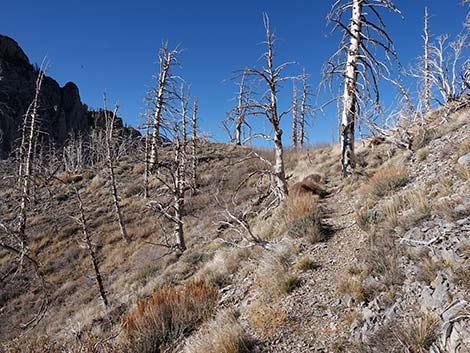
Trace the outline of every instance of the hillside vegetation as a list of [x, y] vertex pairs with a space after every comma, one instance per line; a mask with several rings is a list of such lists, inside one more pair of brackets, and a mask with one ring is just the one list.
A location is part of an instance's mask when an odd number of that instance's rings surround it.
[[[184, 211], [186, 250], [182, 252], [166, 246], [173, 236], [173, 225], [148, 206], [162, 182], [153, 176], [149, 179], [150, 195], [145, 200], [143, 186], [144, 165], [132, 151], [118, 160], [115, 170], [124, 220], [130, 239], [129, 244], [120, 237], [104, 162], [71, 173], [61, 172], [50, 181], [37, 180], [31, 214], [28, 220], [29, 252], [39, 265], [39, 272], [24, 258], [21, 264], [9, 251], [0, 250], [2, 277], [0, 331], [3, 352], [185, 352], [189, 353], [286, 352], [470, 352], [470, 346], [470, 129], [470, 111], [462, 109], [446, 117], [442, 110], [429, 114], [425, 125], [414, 133], [412, 150], [400, 149], [382, 141], [364, 140], [355, 143], [359, 164], [353, 177], [341, 178], [340, 146], [321, 146], [286, 152], [286, 173], [289, 184], [289, 197], [279, 207], [267, 207], [263, 198], [270, 183], [262, 175], [267, 166], [258, 156], [268, 160], [274, 158], [271, 152], [232, 145], [206, 142], [198, 149], [198, 192], [187, 192]], [[0, 219], [5, 222], [15, 219], [20, 192], [15, 188], [14, 161], [1, 161]], [[78, 222], [77, 192], [81, 197], [109, 303], [108, 307], [103, 306]], [[166, 146], [161, 153], [161, 160], [172, 160], [174, 146]], [[45, 307], [44, 318], [23, 330], [22, 325], [33, 319]]]

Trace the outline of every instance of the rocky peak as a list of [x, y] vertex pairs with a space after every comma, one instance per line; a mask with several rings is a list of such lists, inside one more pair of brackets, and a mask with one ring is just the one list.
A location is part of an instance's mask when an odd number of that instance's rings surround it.
[[15, 40], [9, 37], [0, 34], [0, 57], [2, 61], [7, 61], [13, 63], [26, 65], [30, 65], [28, 58], [24, 52]]
[[[11, 153], [18, 138], [23, 115], [33, 99], [37, 74], [37, 69], [31, 65], [28, 58], [16, 41], [4, 35], [0, 35], [0, 158], [5, 158]], [[43, 82], [40, 97], [40, 104], [41, 130], [45, 132], [45, 137], [58, 144], [62, 144], [72, 132], [83, 133], [96, 126], [92, 114], [82, 102], [80, 98], [79, 88], [72, 82], [68, 82], [62, 87], [51, 77], [46, 76]], [[135, 134], [135, 130], [124, 129], [124, 132]]]

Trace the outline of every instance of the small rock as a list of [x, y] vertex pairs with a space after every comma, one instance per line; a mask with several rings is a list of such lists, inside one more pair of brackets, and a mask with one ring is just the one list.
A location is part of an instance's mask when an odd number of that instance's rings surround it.
[[458, 159], [458, 164], [459, 164], [463, 166], [470, 166], [470, 153], [468, 153], [462, 156]]

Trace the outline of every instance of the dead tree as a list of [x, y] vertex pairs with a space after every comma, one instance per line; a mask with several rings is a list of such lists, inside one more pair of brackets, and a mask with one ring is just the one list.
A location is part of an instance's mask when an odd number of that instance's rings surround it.
[[86, 213], [82, 199], [78, 190], [74, 185], [73, 188], [77, 199], [77, 203], [79, 212], [79, 217], [75, 218], [76, 222], [80, 225], [82, 232], [82, 240], [84, 247], [87, 251], [91, 261], [92, 266], [94, 271], [96, 283], [98, 287], [99, 292], [104, 305], [107, 309], [109, 303], [107, 297], [106, 292], [104, 288], [103, 279], [99, 268], [99, 264], [96, 253], [94, 245], [92, 241], [92, 237], [89, 230], [86, 215]]
[[165, 243], [158, 244], [171, 249], [175, 248], [182, 252], [186, 250], [184, 234], [184, 222], [183, 218], [185, 199], [186, 182], [185, 169], [186, 160], [179, 123], [175, 123], [172, 128], [173, 138], [173, 148], [174, 158], [172, 159], [159, 161], [155, 177], [159, 180], [160, 185], [156, 193], [157, 199], [149, 202], [148, 205], [159, 214], [174, 225], [174, 234], [175, 246], [165, 237]]
[[182, 133], [181, 131], [182, 139], [182, 143], [184, 147], [185, 150], [186, 148], [188, 139], [188, 135], [187, 131], [188, 129], [187, 125], [188, 119], [187, 115], [188, 113], [188, 104], [189, 88], [187, 93], [185, 88], [184, 83], [182, 83], [180, 89], [180, 97], [181, 105], [180, 109], [181, 121], [181, 125]]
[[290, 110], [279, 112], [278, 103], [278, 96], [279, 86], [282, 81], [293, 79], [289, 77], [282, 76], [283, 70], [293, 62], [288, 62], [275, 66], [274, 63], [274, 50], [275, 38], [270, 29], [269, 19], [267, 14], [263, 14], [263, 18], [266, 32], [266, 41], [267, 51], [262, 55], [266, 65], [262, 69], [252, 68], [248, 68], [244, 70], [244, 74], [254, 79], [262, 82], [266, 87], [266, 91], [259, 99], [251, 98], [248, 106], [251, 114], [265, 116], [273, 132], [273, 136], [261, 133], [253, 133], [247, 140], [255, 138], [261, 138], [274, 142], [275, 152], [275, 159], [272, 172], [274, 177], [275, 189], [275, 193], [280, 201], [286, 198], [288, 191], [287, 183], [285, 174], [284, 153], [282, 138], [283, 131], [280, 124], [282, 119]]
[[292, 114], [292, 145], [295, 150], [297, 150], [298, 144], [298, 140], [297, 136], [298, 130], [298, 108], [297, 91], [296, 82], [297, 81], [293, 80], [293, 93]]
[[424, 32], [423, 36], [424, 46], [423, 69], [424, 91], [424, 102], [426, 111], [429, 112], [431, 109], [431, 91], [430, 68], [430, 48], [429, 41], [430, 37], [429, 32], [429, 14], [428, 7], [425, 7], [424, 28]]
[[198, 134], [198, 108], [197, 99], [198, 98], [194, 97], [193, 104], [192, 127], [191, 151], [191, 188], [193, 195], [197, 190], [197, 177], [198, 175], [197, 170], [198, 158], [197, 154]]
[[[393, 43], [386, 30], [380, 11], [386, 9], [399, 14], [399, 11], [390, 0], [338, 0], [334, 4], [328, 16], [328, 20], [334, 24], [332, 31], [340, 30], [343, 34], [339, 48], [327, 63], [324, 69], [324, 80], [328, 81], [340, 77], [343, 87], [343, 92], [341, 98], [341, 156], [342, 172], [345, 177], [353, 173], [356, 164], [354, 148], [355, 138], [355, 126], [361, 111], [365, 111], [367, 103], [372, 103], [375, 107], [379, 107], [379, 92], [378, 83], [381, 76], [388, 73], [393, 60], [398, 62]], [[344, 16], [351, 10], [350, 23], [345, 23]], [[382, 49], [384, 56], [383, 61], [379, 58], [377, 49]]]
[[236, 99], [237, 103], [236, 107], [227, 113], [228, 117], [224, 122], [224, 126], [227, 131], [232, 142], [233, 142], [237, 145], [241, 146], [243, 142], [243, 127], [246, 126], [250, 128], [246, 120], [246, 116], [248, 115], [248, 104], [250, 95], [250, 91], [247, 89], [246, 80], [246, 76], [243, 72], [239, 85], [239, 91]]
[[160, 129], [162, 124], [163, 116], [173, 97], [173, 91], [171, 87], [174, 83], [175, 77], [172, 73], [172, 67], [177, 64], [177, 57], [179, 53], [179, 48], [169, 50], [167, 43], [164, 43], [159, 53], [159, 67], [160, 67], [158, 76], [156, 77], [157, 85], [151, 94], [150, 100], [153, 105], [153, 130], [151, 142], [150, 155], [149, 160], [150, 168], [153, 169], [158, 161], [158, 149], [160, 142]]
[[306, 140], [305, 133], [305, 128], [307, 115], [310, 108], [307, 102], [309, 95], [308, 77], [304, 69], [302, 77], [302, 96], [300, 106], [299, 132], [299, 139], [300, 147], [303, 148]]
[[147, 118], [145, 128], [145, 135], [144, 156], [144, 197], [146, 200], [149, 196], [149, 188], [150, 166], [150, 138], [151, 140], [150, 131], [150, 123], [148, 115]]
[[449, 35], [439, 36], [436, 42], [430, 45], [429, 74], [431, 83], [438, 91], [441, 96], [441, 100], [437, 99], [441, 106], [458, 100], [466, 94], [470, 88], [470, 61], [463, 55], [464, 51], [468, 46], [469, 33], [468, 28], [464, 28], [454, 41], [449, 41]]
[[128, 244], [130, 240], [123, 220], [122, 212], [117, 189], [115, 174], [115, 170], [116, 154], [114, 150], [115, 146], [114, 139], [114, 128], [115, 120], [117, 113], [118, 109], [118, 105], [116, 104], [113, 113], [108, 112], [106, 104], [106, 95], [104, 95], [104, 111], [106, 140], [106, 145], [107, 157], [106, 155], [109, 176], [110, 178], [110, 185], [116, 217], [116, 219], [119, 225], [120, 233], [121, 236]]
[[18, 174], [21, 185], [21, 197], [19, 213], [18, 232], [23, 239], [27, 239], [25, 235], [27, 218], [27, 210], [31, 196], [30, 192], [33, 179], [33, 167], [35, 152], [36, 141], [38, 136], [40, 125], [39, 109], [41, 88], [45, 73], [44, 64], [40, 67], [36, 81], [34, 97], [32, 102], [28, 108], [25, 114], [22, 132], [21, 144], [19, 148], [20, 153], [19, 160], [19, 169]]

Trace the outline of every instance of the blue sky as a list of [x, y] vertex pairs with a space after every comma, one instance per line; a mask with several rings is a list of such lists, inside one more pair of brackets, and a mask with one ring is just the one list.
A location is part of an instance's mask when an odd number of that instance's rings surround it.
[[[101, 107], [103, 90], [107, 92], [109, 102], [118, 100], [121, 106], [120, 115], [124, 117], [126, 123], [135, 126], [142, 122], [141, 115], [145, 107], [143, 99], [152, 82], [152, 77], [157, 71], [156, 54], [163, 40], [168, 40], [171, 47], [180, 43], [185, 50], [181, 57], [182, 67], [179, 72], [192, 87], [192, 93], [198, 96], [202, 130], [223, 141], [228, 139], [221, 125], [226, 112], [232, 108], [237, 88], [230, 80], [234, 70], [255, 65], [263, 50], [261, 43], [264, 38], [262, 12], [268, 12], [272, 27], [278, 38], [278, 62], [292, 60], [300, 63], [292, 70], [300, 72], [303, 66], [311, 76], [311, 85], [316, 88], [321, 76], [321, 66], [338, 46], [338, 35], [330, 35], [325, 19], [333, 0], [327, 0], [218, 0], [180, 0], [176, 1], [146, 0], [121, 1], [99, 0], [41, 0], [16, 0], [3, 2], [0, 32], [17, 40], [32, 62], [40, 62], [46, 54], [51, 63], [48, 73], [62, 85], [69, 81], [75, 82], [80, 90], [82, 101], [92, 107]], [[430, 6], [432, 34], [457, 33], [465, 17], [465, 9], [458, 0], [394, 0], [404, 17], [385, 15], [387, 28], [394, 41], [402, 64], [406, 66], [412, 63], [413, 58], [421, 54], [421, 37], [424, 6]], [[331, 141], [332, 132], [336, 125], [335, 111], [330, 110], [324, 115], [318, 116], [308, 132], [311, 142]], [[280, 95], [284, 105], [290, 104], [291, 84], [286, 84]], [[387, 88], [383, 95], [386, 105], [391, 106], [394, 92]], [[286, 138], [290, 135], [286, 118]], [[326, 100], [328, 96], [320, 96], [319, 101]]]

